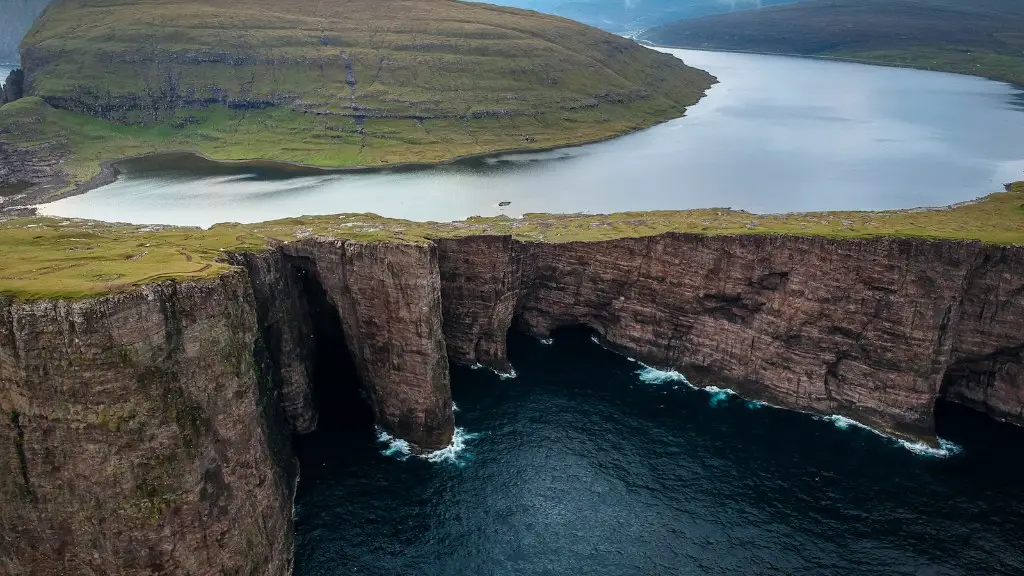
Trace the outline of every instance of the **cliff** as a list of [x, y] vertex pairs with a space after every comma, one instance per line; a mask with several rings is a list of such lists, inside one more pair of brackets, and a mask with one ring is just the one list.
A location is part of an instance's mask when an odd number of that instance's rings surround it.
[[296, 473], [288, 436], [309, 431], [332, 407], [318, 405], [312, 377], [325, 325], [341, 333], [344, 349], [325, 352], [351, 356], [359, 380], [329, 383], [362, 388], [382, 428], [428, 451], [448, 444], [454, 428], [447, 362], [479, 364], [506, 372], [505, 338], [510, 327], [544, 338], [558, 327], [586, 325], [608, 346], [653, 366], [680, 369], [695, 385], [729, 385], [747, 397], [819, 414], [841, 414], [904, 438], [934, 440], [934, 403], [941, 396], [1024, 426], [1023, 339], [1018, 328], [1024, 320], [1024, 248], [971, 242], [900, 238], [844, 239], [772, 235], [710, 235], [667, 233], [647, 237], [559, 243], [482, 235], [418, 241], [339, 239], [313, 236], [231, 256], [235, 266], [213, 278], [151, 285], [118, 294], [81, 299], [5, 300], [0, 307], [0, 407], [8, 417], [0, 480], [0, 565], [11, 574], [59, 574], [79, 565], [101, 573], [288, 573], [291, 544], [291, 501]]
[[214, 573], [284, 574], [290, 565], [292, 541], [291, 497], [297, 472], [275, 391], [262, 376], [253, 298], [244, 273], [234, 272], [206, 282], [159, 284], [128, 293], [80, 301], [0, 302], [0, 403], [4, 416], [0, 442], [0, 572], [7, 574], [191, 574]]

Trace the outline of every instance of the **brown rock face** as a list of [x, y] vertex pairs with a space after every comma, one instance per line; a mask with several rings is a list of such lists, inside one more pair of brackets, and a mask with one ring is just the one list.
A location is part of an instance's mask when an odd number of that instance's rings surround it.
[[[292, 547], [291, 505], [297, 471], [289, 436], [314, 429], [318, 418], [312, 381], [318, 355], [349, 354], [381, 427], [427, 451], [449, 444], [454, 428], [447, 360], [510, 371], [504, 341], [511, 326], [543, 338], [559, 327], [587, 325], [609, 346], [652, 365], [682, 370], [696, 384], [730, 385], [745, 396], [800, 410], [847, 416], [905, 437], [934, 439], [933, 406], [941, 396], [1024, 426], [1024, 248], [905, 239], [839, 240], [800, 237], [665, 235], [655, 237], [569, 244], [528, 243], [505, 237], [475, 237], [414, 243], [308, 239], [255, 254], [234, 255], [238, 269], [211, 281], [154, 285], [123, 294], [77, 301], [0, 302], [0, 572], [7, 574], [288, 574]], [[324, 326], [341, 334], [322, 340]]]
[[1017, 248], [993, 248], [970, 242], [933, 242], [910, 239], [837, 240], [760, 235], [718, 236], [668, 234], [647, 238], [567, 244], [522, 243], [505, 238], [474, 238], [440, 242], [446, 333], [453, 360], [504, 368], [504, 333], [512, 324], [539, 338], [559, 327], [585, 325], [595, 330], [607, 345], [656, 366], [681, 369], [696, 385], [727, 384], [746, 396], [790, 408], [847, 416], [904, 437], [930, 439], [934, 437], [933, 405], [940, 393], [1012, 421], [1024, 424], [1021, 349], [1024, 338], [1013, 330], [1024, 321], [1024, 251]]
[[210, 282], [151, 286], [126, 294], [75, 302], [48, 301], [31, 303], [0, 302], [0, 544], [0, 574], [283, 574], [290, 570], [292, 542], [291, 503], [296, 470], [287, 433], [270, 389], [252, 355], [258, 332], [251, 293], [243, 273], [232, 273]]
[[378, 424], [390, 433], [407, 440], [420, 449], [431, 450], [448, 446], [454, 432], [454, 424], [447, 355], [441, 323], [441, 297], [436, 245], [428, 244], [400, 243], [370, 243], [312, 240], [282, 247], [291, 262], [308, 272], [324, 290], [339, 314], [347, 346], [371, 401]]

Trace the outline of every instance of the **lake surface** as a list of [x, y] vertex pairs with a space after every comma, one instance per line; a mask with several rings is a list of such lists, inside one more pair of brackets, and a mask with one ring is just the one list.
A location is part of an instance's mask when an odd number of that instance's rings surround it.
[[961, 75], [777, 56], [670, 50], [689, 64], [712, 72], [721, 81], [683, 118], [607, 142], [541, 153], [509, 154], [425, 169], [321, 174], [186, 161], [178, 157], [127, 163], [120, 181], [89, 193], [41, 207], [44, 214], [117, 221], [208, 226], [221, 221], [254, 222], [301, 215], [366, 212], [420, 221], [460, 220], [475, 215], [520, 215], [527, 212], [606, 212], [727, 207], [761, 213], [828, 210], [876, 210], [943, 205], [971, 199], [1002, 189], [1002, 183], [1024, 178], [1024, 92], [1009, 85]]
[[761, 406], [721, 392], [698, 391], [601, 348], [582, 333], [561, 332], [547, 345], [519, 334], [511, 334], [510, 358], [520, 376], [505, 381], [485, 370], [454, 369], [453, 388], [461, 449], [435, 454], [432, 461], [404, 454], [401, 444], [378, 440], [365, 411], [353, 411], [353, 383], [334, 372], [321, 375], [316, 393], [321, 407], [321, 430], [297, 440], [302, 471], [297, 498], [296, 575], [436, 575], [773, 575], [914, 576], [1024, 574], [1024, 463], [1018, 455], [1024, 432], [953, 406], [940, 405], [938, 432], [963, 448], [944, 458], [919, 454], [869, 431], [790, 411]]

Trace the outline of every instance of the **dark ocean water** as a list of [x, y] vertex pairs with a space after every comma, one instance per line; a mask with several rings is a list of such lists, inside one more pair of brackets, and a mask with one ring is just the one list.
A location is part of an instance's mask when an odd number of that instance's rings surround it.
[[434, 456], [434, 462], [402, 454], [399, 446], [378, 440], [366, 413], [354, 400], [352, 383], [340, 384], [335, 373], [320, 382], [321, 431], [299, 440], [302, 473], [296, 505], [297, 523], [296, 574], [467, 575], [560, 575], [801, 574], [876, 575], [1024, 574], [1024, 433], [959, 407], [939, 405], [940, 434], [962, 446], [962, 452], [944, 458], [922, 455], [869, 431], [802, 414], [758, 405], [727, 394], [693, 390], [680, 381], [644, 382], [639, 365], [596, 346], [584, 333], [563, 333], [548, 345], [514, 334], [509, 353], [519, 378], [504, 380], [486, 370], [455, 369], [452, 377], [462, 449]]

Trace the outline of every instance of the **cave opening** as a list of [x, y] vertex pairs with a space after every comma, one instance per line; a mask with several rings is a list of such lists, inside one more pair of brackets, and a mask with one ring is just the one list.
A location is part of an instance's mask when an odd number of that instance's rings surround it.
[[[312, 387], [313, 405], [318, 414], [317, 430], [311, 435], [341, 446], [373, 434], [374, 415], [365, 388], [359, 376], [355, 362], [346, 344], [345, 335], [340, 315], [314, 271], [304, 266], [294, 266], [294, 273], [305, 300], [310, 323], [312, 341], [310, 378]], [[299, 448], [301, 460], [302, 441], [300, 436]]]

